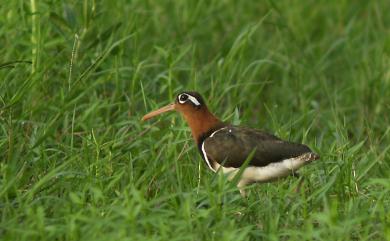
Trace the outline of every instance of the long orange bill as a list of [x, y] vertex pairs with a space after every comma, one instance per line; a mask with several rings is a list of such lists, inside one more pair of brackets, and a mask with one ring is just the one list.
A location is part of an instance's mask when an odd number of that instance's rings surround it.
[[171, 111], [175, 109], [174, 106], [176, 105], [172, 104], [170, 104], [168, 105], [163, 107], [157, 110], [151, 112], [147, 114], [142, 117], [142, 121], [145, 121], [156, 116], [165, 112]]

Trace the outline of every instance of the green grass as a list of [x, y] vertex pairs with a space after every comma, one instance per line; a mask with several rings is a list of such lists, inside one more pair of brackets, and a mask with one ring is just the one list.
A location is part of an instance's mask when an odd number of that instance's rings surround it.
[[[62, 1], [4, 1], [0, 10], [0, 127], [0, 240], [314, 240], [390, 240], [390, 13], [390, 2], [385, 0], [371, 1], [322, 0], [318, 1], [245, 1], [221, 0], [151, 1], [147, 0], [121, 1], [106, 0]], [[140, 120], [142, 115], [173, 100], [176, 94], [184, 90], [197, 90], [204, 96], [211, 110], [226, 121], [266, 130], [286, 139], [307, 144], [321, 155], [321, 159], [302, 169], [306, 182], [300, 194], [292, 192], [299, 180], [288, 178], [274, 183], [250, 186], [248, 199], [242, 199], [237, 189], [222, 176], [211, 173], [202, 162], [186, 125], [178, 114], [167, 114], [144, 124]]]

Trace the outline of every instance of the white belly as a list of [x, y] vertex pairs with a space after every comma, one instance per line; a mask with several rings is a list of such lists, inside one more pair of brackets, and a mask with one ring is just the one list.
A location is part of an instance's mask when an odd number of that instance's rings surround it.
[[[240, 182], [246, 183], [259, 182], [266, 182], [270, 181], [287, 176], [291, 174], [308, 162], [305, 158], [298, 157], [284, 160], [280, 162], [270, 164], [266, 166], [262, 167], [248, 166], [243, 172], [241, 176]], [[218, 164], [219, 163], [214, 163], [214, 169], [218, 171], [221, 167], [222, 172], [228, 174], [229, 180], [233, 179], [235, 175], [239, 172], [239, 168], [228, 167], [224, 167]]]

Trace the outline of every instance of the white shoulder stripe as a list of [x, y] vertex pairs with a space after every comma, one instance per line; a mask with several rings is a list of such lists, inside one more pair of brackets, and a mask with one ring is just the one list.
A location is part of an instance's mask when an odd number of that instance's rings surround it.
[[[213, 132], [209, 137], [213, 137], [216, 133], [227, 128], [228, 127], [225, 127], [221, 128]], [[206, 139], [207, 139], [207, 138], [206, 137]]]
[[[208, 159], [207, 154], [205, 150], [204, 143], [205, 145], [205, 141], [207, 138], [203, 141], [203, 142], [201, 146], [201, 148], [204, 159], [206, 162], [209, 168], [214, 172], [216, 172], [216, 171], [211, 165], [210, 161]], [[212, 133], [208, 138], [215, 136], [213, 135], [220, 131], [227, 128], [228, 127], [224, 127], [222, 128], [217, 130]]]
[[202, 147], [201, 147], [204, 159], [206, 162], [209, 168], [214, 172], [216, 172], [216, 170], [211, 166], [210, 162], [207, 157], [207, 154], [206, 154], [204, 146], [205, 142], [203, 142], [202, 145]]

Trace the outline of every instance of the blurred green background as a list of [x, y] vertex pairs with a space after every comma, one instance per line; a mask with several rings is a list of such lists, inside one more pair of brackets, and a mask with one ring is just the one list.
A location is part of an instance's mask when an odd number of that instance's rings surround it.
[[[255, 1], [211, 0], [154, 1], [148, 0], [123, 1], [91, 0], [78, 1], [14, 0], [3, 2], [0, 11], [0, 212], [0, 239], [5, 240], [345, 240], [390, 240], [390, 13], [390, 1], [304, 0]], [[321, 155], [321, 159], [302, 169], [306, 182], [300, 194], [292, 192], [299, 180], [290, 177], [271, 184], [251, 185], [248, 199], [242, 199], [236, 188], [221, 175], [212, 174], [203, 163], [186, 125], [178, 114], [168, 114], [146, 123], [139, 121], [143, 114], [172, 101], [182, 90], [196, 90], [203, 95], [211, 110], [225, 121], [266, 130], [288, 140], [305, 143]]]

